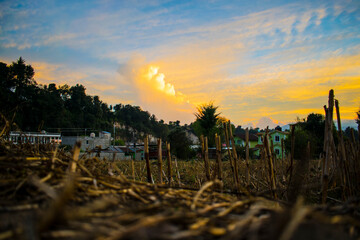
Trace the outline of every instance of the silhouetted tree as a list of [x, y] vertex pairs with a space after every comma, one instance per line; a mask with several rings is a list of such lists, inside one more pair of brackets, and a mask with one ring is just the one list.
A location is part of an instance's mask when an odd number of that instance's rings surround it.
[[279, 125], [275, 127], [275, 130], [280, 131], [282, 131], [282, 129]]
[[171, 130], [168, 136], [168, 142], [170, 143], [171, 147], [171, 152], [176, 156], [181, 159], [188, 159], [193, 157], [195, 153], [190, 147], [192, 143], [191, 143], [190, 139], [186, 136], [186, 134], [185, 130], [180, 127], [176, 127]]
[[194, 122], [195, 130], [198, 135], [203, 135], [208, 137], [209, 141], [209, 145], [214, 145], [214, 136], [215, 134], [218, 130], [217, 126], [219, 118], [220, 113], [217, 113], [218, 106], [214, 106], [212, 102], [209, 102], [211, 103], [201, 105], [197, 108], [197, 112], [195, 113], [196, 119], [195, 124]]
[[234, 134], [238, 134], [236, 135], [241, 134], [245, 134], [245, 129], [241, 128], [243, 127], [239, 125], [235, 128], [235, 130]]
[[[305, 149], [302, 148], [306, 147], [307, 141], [310, 141], [311, 145], [311, 152], [314, 157], [318, 157], [323, 150], [324, 135], [325, 123], [325, 118], [322, 114], [310, 113], [307, 118], [302, 120], [298, 119], [297, 125], [295, 131], [295, 148], [297, 152], [294, 157], [299, 159], [301, 155], [304, 154]], [[288, 152], [290, 151], [291, 141], [289, 136], [285, 141], [285, 145]], [[333, 131], [333, 135], [335, 143], [337, 143], [337, 135], [335, 126], [334, 124]]]
[[345, 138], [351, 140], [351, 142], [353, 137], [352, 134], [352, 130], [354, 134], [355, 141], [358, 141], [359, 140], [359, 136], [358, 131], [357, 129], [354, 129], [350, 127], [347, 127], [344, 132], [344, 136]]
[[[294, 131], [295, 139], [294, 158], [297, 159], [301, 159], [304, 154], [305, 154], [308, 141], [310, 141], [312, 146], [311, 151], [312, 155], [316, 154], [315, 153], [315, 148], [313, 147], [317, 145], [317, 140], [312, 137], [310, 132], [302, 128], [300, 124], [295, 127], [295, 133]], [[289, 136], [285, 139], [285, 144], [286, 150], [289, 154], [291, 150], [291, 137]], [[316, 152], [317, 155], [321, 152]], [[314, 142], [315, 139], [315, 144]]]

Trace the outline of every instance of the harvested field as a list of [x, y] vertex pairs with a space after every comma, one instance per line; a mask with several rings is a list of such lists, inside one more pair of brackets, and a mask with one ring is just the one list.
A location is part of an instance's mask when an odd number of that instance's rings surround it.
[[[186, 185], [175, 183], [171, 188], [166, 184], [152, 184], [131, 180], [129, 161], [116, 164], [94, 158], [79, 157], [79, 148], [75, 147], [72, 153], [59, 151], [50, 145], [15, 145], [2, 141], [0, 145], [0, 183], [1, 187], [0, 198], [0, 239], [358, 239], [360, 235], [360, 203], [357, 197], [338, 204], [318, 205], [308, 205], [300, 195], [296, 201], [272, 200], [267, 193], [256, 193], [256, 187], [247, 195], [243, 193], [234, 194], [226, 193], [228, 182], [222, 188], [219, 180], [205, 182], [199, 173], [201, 188], [195, 189], [186, 189]], [[179, 161], [179, 170], [181, 164], [187, 164]], [[189, 187], [196, 188], [196, 183]], [[142, 176], [147, 176], [137, 171]]]

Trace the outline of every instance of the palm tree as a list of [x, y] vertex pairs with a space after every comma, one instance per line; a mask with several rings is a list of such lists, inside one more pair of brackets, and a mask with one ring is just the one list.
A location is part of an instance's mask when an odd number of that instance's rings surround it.
[[200, 128], [200, 133], [208, 137], [209, 141], [209, 145], [212, 145], [214, 141], [214, 136], [217, 131], [217, 125], [220, 113], [216, 113], [218, 106], [214, 106], [213, 102], [209, 102], [211, 103], [201, 105], [197, 107], [197, 111], [194, 115], [196, 116], [196, 123], [197, 121]]

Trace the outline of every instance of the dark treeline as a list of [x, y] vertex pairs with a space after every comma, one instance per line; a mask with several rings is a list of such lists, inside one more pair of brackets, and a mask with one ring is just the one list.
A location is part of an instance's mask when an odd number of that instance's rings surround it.
[[0, 113], [10, 122], [12, 122], [12, 130], [33, 131], [45, 130], [55, 132], [61, 131], [64, 133], [73, 134], [76, 132], [83, 134], [85, 128], [89, 132], [103, 130], [112, 132], [115, 122], [116, 126], [117, 137], [121, 137], [125, 141], [135, 141], [147, 134], [166, 139], [172, 129], [178, 128], [182, 128], [179, 121], [171, 122], [167, 124], [162, 120], [157, 120], [155, 116], [137, 106], [118, 104], [114, 106], [109, 106], [100, 100], [99, 96], [91, 96], [86, 94], [86, 88], [82, 85], [69, 86], [67, 85], [57, 86], [54, 84], [45, 85], [37, 84], [34, 78], [35, 72], [31, 65], [26, 65], [25, 61], [21, 57], [10, 65], [0, 62]]
[[[321, 153], [323, 153], [324, 137], [325, 122], [325, 118], [323, 114], [310, 113], [306, 118], [302, 119], [297, 119], [294, 132], [295, 138], [295, 142], [294, 157], [297, 159], [301, 159], [304, 155], [305, 150], [309, 141], [311, 145], [311, 155], [316, 158], [320, 156]], [[343, 132], [344, 140], [347, 141], [358, 141], [358, 131], [348, 126]], [[333, 134], [334, 142], [338, 145], [338, 131], [333, 122]], [[291, 145], [291, 139], [289, 136], [285, 141], [286, 150], [290, 153]], [[359, 122], [359, 118], [355, 121]]]

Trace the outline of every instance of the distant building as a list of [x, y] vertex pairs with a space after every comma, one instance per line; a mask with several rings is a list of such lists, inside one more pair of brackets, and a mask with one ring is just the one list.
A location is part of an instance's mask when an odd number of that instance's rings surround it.
[[[282, 150], [281, 143], [282, 139], [285, 140], [289, 134], [289, 132], [287, 132], [276, 130], [270, 130], [269, 133], [269, 141], [273, 143], [273, 151], [277, 158], [282, 158]], [[257, 134], [258, 136], [258, 142], [256, 146], [257, 147], [260, 149], [255, 152], [255, 155], [259, 156], [260, 154], [260, 150], [263, 146], [262, 138], [265, 134], [265, 132], [261, 132]]]
[[119, 146], [119, 148], [123, 151], [125, 155], [125, 159], [143, 160], [144, 158], [144, 147], [142, 146]]
[[96, 137], [95, 133], [91, 133], [90, 136], [62, 136], [62, 144], [65, 145], [69, 145], [73, 146], [77, 141], [81, 141], [81, 149], [84, 150], [91, 150], [100, 145], [102, 149], [104, 149], [108, 148], [111, 144], [111, 133], [104, 131], [100, 131], [98, 137]]
[[11, 131], [8, 140], [16, 144], [24, 143], [37, 144], [46, 144], [50, 143], [55, 144], [60, 144], [62, 143], [61, 134], [59, 133], [49, 133], [45, 131], [37, 132], [25, 132]]
[[[237, 133], [239, 134], [235, 134], [234, 137], [235, 145], [236, 145], [240, 146], [245, 147], [246, 141], [245, 137], [245, 133]], [[254, 134], [249, 134], [249, 148], [255, 148], [258, 142], [258, 136]]]
[[192, 130], [188, 130], [187, 128], [186, 133], [186, 135], [188, 139], [193, 143], [191, 144], [196, 144], [194, 145], [200, 144], [199, 138], [196, 135]]
[[125, 159], [125, 154], [123, 150], [119, 147], [117, 146], [109, 146], [109, 147], [105, 149], [99, 148], [95, 148], [90, 151], [93, 155], [98, 157], [101, 159], [105, 158], [110, 161], [123, 160]]

